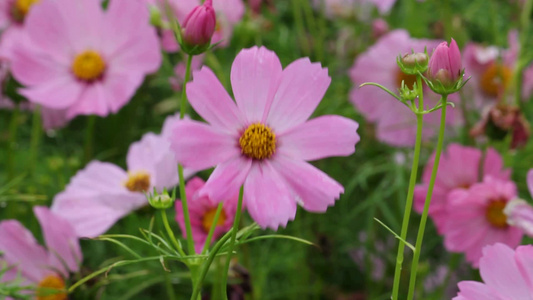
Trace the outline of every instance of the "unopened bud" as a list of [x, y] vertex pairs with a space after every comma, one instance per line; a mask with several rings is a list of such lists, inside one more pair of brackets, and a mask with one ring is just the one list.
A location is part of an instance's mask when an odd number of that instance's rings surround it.
[[215, 31], [216, 25], [216, 17], [214, 9], [212, 5], [212, 0], [206, 0], [203, 4], [196, 7], [187, 15], [182, 25], [182, 48], [189, 54], [195, 55], [204, 52], [209, 47], [211, 39]]
[[424, 73], [428, 67], [428, 58], [427, 54], [423, 53], [411, 53], [398, 58], [397, 62], [400, 68], [404, 73], [412, 75], [416, 75], [420, 73]]
[[172, 197], [165, 188], [161, 194], [157, 192], [155, 188], [154, 189], [152, 194], [147, 194], [146, 196], [150, 205], [155, 208], [158, 209], [166, 209], [172, 207], [174, 203], [175, 199], [175, 194], [176, 190], [174, 189]]

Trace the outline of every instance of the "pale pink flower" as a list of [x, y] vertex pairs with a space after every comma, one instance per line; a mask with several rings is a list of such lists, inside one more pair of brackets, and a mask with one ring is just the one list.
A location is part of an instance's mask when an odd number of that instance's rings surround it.
[[427, 75], [429, 80], [437, 80], [445, 86], [453, 86], [460, 77], [462, 70], [461, 54], [457, 44], [452, 37], [449, 47], [447, 42], [443, 42], [436, 47], [429, 60]]
[[[440, 160], [436, 179], [429, 210], [429, 215], [433, 220], [439, 233], [443, 233], [445, 223], [448, 218], [446, 210], [448, 195], [452, 190], [459, 189], [467, 189], [487, 176], [503, 180], [509, 180], [511, 170], [503, 169], [503, 161], [500, 155], [493, 148], [489, 148], [484, 156], [480, 149], [456, 144], [451, 144], [443, 154]], [[414, 203], [414, 207], [417, 212], [422, 213], [433, 166], [434, 160], [434, 153], [427, 163], [422, 176], [422, 184], [415, 186]], [[479, 166], [482, 160], [483, 165]]]
[[[392, 91], [396, 91], [400, 87], [402, 80], [409, 86], [415, 82], [415, 77], [403, 74], [395, 61], [398, 55], [409, 53], [413, 50], [417, 52], [423, 52], [425, 47], [429, 50], [438, 45], [438, 41], [430, 40], [419, 40], [411, 38], [405, 30], [394, 30], [385, 35], [365, 52], [357, 57], [350, 71], [350, 76], [354, 85], [350, 97], [351, 102], [355, 105], [356, 109], [361, 112], [368, 121], [375, 123], [377, 139], [394, 146], [414, 146], [416, 135], [416, 116], [410, 109], [377, 87], [368, 86], [359, 88], [360, 85], [366, 82], [376, 82], [386, 87]], [[440, 113], [436, 112], [424, 115], [424, 123], [423, 138], [427, 140], [436, 134], [440, 121]], [[440, 97], [426, 88], [424, 94], [424, 106], [428, 108], [434, 106]], [[450, 108], [447, 120], [447, 124], [455, 124], [458, 118], [454, 117], [454, 111]], [[450, 95], [451, 100], [454, 101], [454, 95]]]
[[34, 5], [39, 3], [39, 0], [2, 0], [0, 3], [0, 29], [2, 33], [0, 37], [0, 56], [9, 56], [13, 46], [20, 37], [20, 35], [23, 31], [23, 26], [26, 18], [34, 7]]
[[[516, 198], [509, 202], [505, 208], [504, 212], [507, 217], [507, 223], [510, 225], [515, 226], [523, 230], [528, 236], [533, 236], [533, 207], [527, 202], [521, 199]], [[533, 196], [533, 168], [528, 172], [527, 179], [527, 183], [532, 198]]]
[[465, 253], [467, 261], [474, 267], [478, 267], [483, 247], [497, 243], [502, 243], [514, 248], [520, 243], [523, 233], [520, 229], [508, 225], [504, 209], [508, 202], [516, 198], [517, 192], [515, 184], [511, 181], [497, 179], [487, 176], [483, 182], [474, 184], [468, 189], [456, 189], [448, 194], [446, 209], [447, 217], [443, 231], [445, 248], [449, 251]]
[[27, 87], [18, 91], [31, 101], [51, 109], [66, 110], [66, 118], [71, 119], [80, 114], [105, 116], [116, 112], [129, 101], [148, 73], [156, 71], [160, 64], [161, 58], [155, 31], [149, 24], [148, 9], [138, 0], [111, 0], [108, 9], [104, 12], [99, 1], [89, 0], [47, 0], [35, 6], [25, 20], [24, 30], [18, 38], [11, 55], [11, 70], [15, 78]]
[[197, 170], [217, 166], [200, 193], [218, 202], [226, 200], [235, 195], [244, 184], [244, 202], [253, 219], [261, 226], [276, 229], [295, 217], [297, 204], [302, 205], [308, 211], [323, 212], [333, 204], [343, 190], [341, 185], [306, 161], [332, 156], [346, 156], [354, 153], [354, 146], [359, 140], [357, 133], [358, 124], [349, 119], [338, 116], [322, 116], [306, 122], [324, 95], [330, 83], [328, 72], [317, 63], [312, 63], [306, 58], [296, 60], [284, 69], [275, 53], [263, 47], [254, 47], [240, 51], [233, 63], [230, 76], [236, 104], [211, 70], [205, 67], [195, 73], [193, 81], [187, 85], [187, 94], [191, 105], [209, 124], [188, 120], [178, 122], [173, 133], [172, 146], [178, 160], [186, 167]]
[[[176, 158], [170, 149], [170, 144], [165, 136], [156, 135], [152, 133], [146, 133], [140, 141], [132, 144], [127, 155], [127, 172], [114, 164], [105, 162], [93, 161], [75, 175], [64, 191], [55, 197], [52, 207], [53, 211], [71, 222], [74, 226], [77, 235], [81, 237], [94, 237], [107, 231], [113, 224], [126, 215], [135, 210], [148, 204], [144, 193], [153, 191], [154, 187], [159, 193], [165, 188], [170, 188], [176, 185], [179, 181]], [[184, 177], [191, 176], [192, 171], [186, 170]]]
[[533, 246], [529, 245], [517, 247], [515, 251], [507, 245], [499, 243], [489, 246], [483, 247], [483, 256], [480, 260], [480, 275], [484, 282], [466, 281], [459, 282], [458, 286], [460, 290], [458, 294], [453, 300], [533, 300]]
[[60, 289], [65, 288], [65, 280], [68, 279], [70, 272], [78, 272], [80, 264], [83, 259], [79, 243], [73, 228], [68, 221], [55, 214], [45, 207], [35, 206], [34, 212], [41, 226], [44, 238], [47, 248], [42, 247], [35, 239], [30, 231], [25, 228], [22, 224], [15, 220], [7, 220], [0, 222], [0, 250], [3, 254], [3, 259], [10, 265], [14, 266], [21, 276], [30, 283], [38, 285], [40, 287], [56, 288]]
[[[185, 187], [188, 204], [192, 233], [196, 252], [200, 254], [207, 238], [210, 229], [213, 223], [216, 212], [218, 206], [218, 202], [204, 195], [200, 195], [199, 192], [206, 183], [201, 179], [197, 177], [190, 179]], [[238, 194], [225, 200], [212, 238], [216, 240], [229, 230], [232, 226], [236, 211], [238, 199]], [[187, 238], [182, 204], [179, 200], [175, 202], [176, 215], [176, 219], [185, 238]]]

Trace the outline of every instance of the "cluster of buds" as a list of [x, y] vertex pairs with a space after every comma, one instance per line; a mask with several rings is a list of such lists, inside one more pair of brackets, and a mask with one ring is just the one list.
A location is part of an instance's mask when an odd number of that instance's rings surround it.
[[176, 189], [173, 190], [172, 195], [169, 194], [166, 187], [160, 195], [154, 187], [153, 193], [148, 194], [147, 192], [146, 196], [148, 201], [151, 206], [157, 209], [167, 209], [173, 206], [174, 202], [176, 198]]
[[[428, 61], [427, 48], [424, 53], [417, 53], [413, 52], [397, 58], [397, 63], [402, 72], [412, 76], [424, 73], [428, 67]], [[401, 86], [399, 90], [400, 96], [401, 101], [414, 101], [418, 96], [418, 89], [416, 81], [411, 88], [402, 81]]]
[[206, 51], [210, 46], [211, 39], [216, 29], [216, 18], [215, 11], [212, 5], [212, 0], [206, 0], [203, 4], [195, 7], [186, 17], [181, 27], [181, 32], [180, 45], [183, 51], [191, 55], [197, 55]]

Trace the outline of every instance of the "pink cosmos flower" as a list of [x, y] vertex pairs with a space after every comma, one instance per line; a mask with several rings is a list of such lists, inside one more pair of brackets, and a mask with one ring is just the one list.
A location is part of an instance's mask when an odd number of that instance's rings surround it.
[[[53, 288], [61, 290], [66, 287], [65, 282], [71, 272], [78, 272], [80, 263], [83, 259], [79, 243], [73, 228], [68, 221], [53, 213], [46, 207], [35, 206], [34, 212], [41, 226], [47, 249], [39, 245], [30, 231], [16, 220], [7, 220], [0, 222], [0, 250], [3, 254], [3, 259], [10, 265], [15, 266], [17, 270], [25, 280], [42, 288]], [[55, 296], [65, 297], [56, 299], [66, 299], [66, 293], [60, 293]]]
[[[206, 196], [202, 196], [198, 193], [205, 184], [202, 179], [195, 177], [188, 182], [185, 188], [188, 201], [188, 205], [192, 229], [192, 234], [195, 245], [195, 249], [197, 253], [201, 253], [209, 232], [213, 223], [217, 208], [219, 203]], [[225, 201], [213, 235], [214, 240], [218, 239], [232, 227], [236, 211], [238, 199], [238, 195], [234, 195]], [[176, 213], [176, 219], [185, 238], [186, 238], [186, 230], [183, 209], [181, 202], [176, 201], [175, 205]]]
[[[521, 199], [514, 199], [507, 204], [504, 210], [504, 212], [507, 217], [507, 224], [520, 228], [529, 236], [533, 236], [533, 207], [527, 202]], [[533, 168], [528, 172], [527, 179], [527, 183], [532, 198], [533, 196]]]
[[437, 80], [446, 86], [452, 86], [460, 77], [462, 69], [461, 54], [457, 44], [452, 37], [449, 47], [447, 42], [440, 43], [433, 52], [429, 60], [428, 67], [428, 78], [432, 80]]
[[[106, 232], [111, 226], [121, 218], [133, 211], [148, 204], [144, 192], [151, 192], [155, 186], [157, 191], [162, 192], [163, 188], [170, 188], [176, 185], [179, 180], [177, 169], [177, 161], [170, 149], [170, 144], [164, 136], [146, 133], [140, 141], [132, 144], [127, 155], [127, 172], [112, 163], [93, 161], [75, 175], [65, 190], [54, 198], [52, 209], [55, 213], [70, 221], [74, 226], [77, 235], [81, 237], [94, 237]], [[185, 176], [189, 176], [193, 173], [186, 169]]]
[[460, 291], [453, 300], [533, 300], [533, 246], [529, 245], [524, 246], [520, 246], [514, 250], [505, 244], [497, 243], [491, 246], [487, 246], [483, 248], [483, 256], [480, 260], [480, 273], [484, 283], [472, 281], [463, 281], [458, 284]]
[[2, 30], [2, 34], [0, 37], [0, 56], [8, 56], [11, 52], [13, 46], [20, 37], [20, 35], [23, 31], [23, 26], [26, 18], [35, 5], [41, 1], [39, 0], [4, 0], [0, 2], [0, 30]]
[[497, 243], [503, 243], [513, 248], [520, 244], [523, 234], [521, 229], [507, 225], [507, 218], [503, 211], [508, 202], [516, 198], [517, 193], [515, 184], [511, 181], [497, 179], [487, 176], [483, 182], [474, 184], [468, 189], [456, 189], [448, 194], [446, 210], [447, 214], [447, 219], [443, 230], [445, 247], [448, 251], [465, 253], [467, 262], [478, 268], [483, 247]]
[[[430, 40], [419, 40], [411, 38], [406, 30], [395, 30], [385, 35], [364, 53], [358, 56], [350, 72], [350, 76], [354, 85], [350, 97], [351, 102], [355, 105], [356, 109], [362, 113], [368, 121], [375, 123], [377, 139], [394, 146], [414, 146], [416, 135], [416, 116], [410, 109], [377, 87], [358, 87], [365, 82], [376, 82], [388, 88], [392, 91], [396, 91], [400, 87], [402, 80], [408, 85], [412, 85], [416, 80], [415, 76], [405, 75], [397, 65], [396, 59], [399, 54], [411, 53], [411, 48], [416, 52], [423, 52], [425, 47], [429, 50], [437, 46], [438, 42]], [[424, 125], [423, 138], [428, 139], [435, 135], [439, 126], [440, 118], [440, 113], [433, 113], [424, 115]], [[424, 94], [425, 107], [432, 107], [436, 104], [440, 97], [426, 88]], [[454, 114], [454, 110], [450, 110], [447, 119], [447, 124], [454, 124], [458, 121]], [[450, 95], [451, 101], [455, 101], [454, 95]]]
[[66, 118], [71, 119], [80, 114], [105, 116], [116, 112], [129, 101], [148, 73], [156, 71], [160, 64], [161, 58], [155, 31], [149, 24], [148, 9], [138, 0], [111, 0], [107, 12], [103, 11], [99, 1], [89, 0], [72, 1], [68, 0], [47, 0], [35, 6], [25, 20], [24, 30], [18, 39], [11, 56], [11, 69], [14, 77], [26, 87], [18, 91], [31, 101], [51, 109], [66, 110]]
[[187, 85], [187, 95], [192, 106], [209, 124], [188, 120], [180, 121], [175, 127], [171, 142], [177, 158], [185, 167], [198, 170], [217, 166], [199, 194], [218, 202], [227, 200], [236, 195], [240, 187], [244, 184], [244, 202], [253, 219], [261, 226], [276, 229], [295, 217], [297, 204], [302, 205], [307, 211], [324, 212], [344, 190], [342, 186], [306, 161], [332, 156], [346, 156], [354, 152], [354, 145], [360, 140], [357, 132], [358, 124], [349, 119], [338, 116], [322, 116], [306, 122], [324, 95], [331, 81], [326, 70], [317, 63], [312, 63], [306, 58], [298, 59], [284, 69], [275, 53], [263, 47], [254, 47], [240, 51], [233, 63], [231, 71], [231, 82], [236, 103], [231, 98], [211, 70], [205, 67], [195, 72], [193, 81]]
[[[450, 144], [440, 160], [431, 202], [429, 209], [429, 215], [433, 220], [439, 233], [442, 234], [448, 217], [446, 208], [449, 193], [456, 189], [467, 189], [487, 176], [503, 180], [509, 180], [511, 171], [507, 169], [503, 169], [503, 161], [500, 155], [494, 149], [489, 148], [485, 155], [478, 149], [457, 144]], [[434, 153], [427, 163], [422, 176], [422, 184], [416, 186], [414, 197], [414, 207], [417, 212], [422, 213], [425, 201], [427, 190], [431, 175], [434, 158]]]

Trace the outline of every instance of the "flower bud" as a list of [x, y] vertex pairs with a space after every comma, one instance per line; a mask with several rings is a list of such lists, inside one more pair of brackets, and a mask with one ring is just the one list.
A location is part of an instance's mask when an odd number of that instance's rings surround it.
[[195, 55], [204, 52], [209, 46], [212, 37], [215, 31], [216, 25], [216, 17], [214, 9], [212, 5], [212, 0], [206, 0], [203, 4], [196, 7], [187, 15], [182, 25], [182, 49], [189, 54]]
[[428, 74], [428, 78], [433, 81], [438, 81], [445, 87], [452, 87], [461, 78], [462, 68], [461, 55], [456, 42], [452, 39], [449, 48], [446, 42], [441, 43], [433, 52], [429, 61]]
[[400, 68], [404, 73], [412, 75], [416, 75], [420, 73], [424, 73], [427, 69], [428, 65], [428, 55], [425, 53], [411, 53], [398, 58], [397, 62]]
[[166, 209], [172, 207], [174, 203], [175, 195], [175, 191], [174, 189], [173, 194], [171, 197], [166, 189], [165, 190], [164, 188], [163, 193], [159, 194], [156, 190], [155, 187], [152, 194], [146, 194], [149, 204], [153, 207], [157, 209]]

